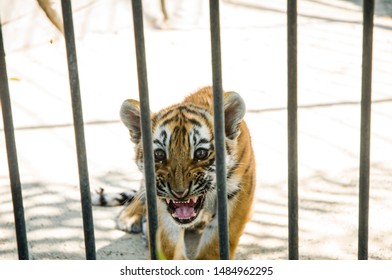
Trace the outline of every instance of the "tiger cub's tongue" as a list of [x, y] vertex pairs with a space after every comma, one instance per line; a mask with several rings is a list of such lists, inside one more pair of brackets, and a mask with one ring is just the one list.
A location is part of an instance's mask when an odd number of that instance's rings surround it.
[[194, 208], [189, 206], [183, 205], [184, 206], [177, 207], [175, 210], [174, 216], [177, 218], [182, 219], [189, 219], [195, 216], [197, 214], [194, 212]]

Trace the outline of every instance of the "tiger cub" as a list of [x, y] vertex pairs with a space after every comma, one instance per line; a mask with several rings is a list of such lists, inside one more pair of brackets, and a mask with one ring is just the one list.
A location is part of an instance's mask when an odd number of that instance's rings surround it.
[[[160, 251], [168, 259], [219, 259], [218, 241], [216, 168], [214, 142], [212, 87], [205, 87], [190, 95], [181, 102], [151, 115], [152, 124], [153, 150], [155, 161], [158, 219], [157, 243]], [[239, 239], [250, 216], [255, 187], [255, 163], [250, 134], [243, 118], [246, 110], [243, 100], [237, 92], [225, 92], [223, 98], [225, 129], [225, 140], [229, 231], [230, 259], [234, 258]], [[120, 114], [122, 121], [129, 130], [132, 141], [135, 145], [136, 165], [143, 172], [143, 155], [141, 137], [139, 101], [127, 100], [122, 105]], [[132, 232], [139, 231], [141, 219], [146, 216], [145, 187], [142, 182], [141, 188], [130, 203], [119, 216], [120, 229]]]

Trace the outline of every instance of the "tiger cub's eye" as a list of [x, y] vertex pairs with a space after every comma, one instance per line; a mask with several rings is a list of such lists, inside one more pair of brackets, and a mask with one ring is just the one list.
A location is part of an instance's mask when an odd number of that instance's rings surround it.
[[158, 149], [154, 151], [154, 154], [155, 162], [160, 162], [166, 160], [166, 155], [165, 151], [161, 149]]
[[207, 158], [209, 154], [208, 150], [203, 148], [200, 148], [196, 150], [194, 154], [194, 159], [199, 160], [203, 160]]

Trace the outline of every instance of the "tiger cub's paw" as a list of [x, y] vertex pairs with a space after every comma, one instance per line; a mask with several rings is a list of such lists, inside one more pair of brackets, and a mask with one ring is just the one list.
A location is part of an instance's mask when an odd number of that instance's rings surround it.
[[123, 231], [131, 233], [138, 233], [142, 232], [143, 228], [142, 221], [142, 215], [135, 215], [137, 214], [131, 216], [121, 215], [118, 221], [118, 228]]
[[143, 231], [143, 220], [145, 220], [146, 211], [145, 206], [145, 201], [142, 199], [140, 199], [140, 196], [136, 195], [137, 198], [133, 199], [131, 203], [125, 207], [125, 208], [121, 213], [118, 220], [118, 228], [124, 231], [132, 233], [139, 233]]

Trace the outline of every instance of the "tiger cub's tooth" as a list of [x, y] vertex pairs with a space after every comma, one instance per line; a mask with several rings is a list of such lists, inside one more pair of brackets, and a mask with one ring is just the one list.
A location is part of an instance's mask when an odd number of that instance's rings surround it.
[[168, 198], [166, 198], [166, 203], [169, 204], [170, 203], [170, 199]]

